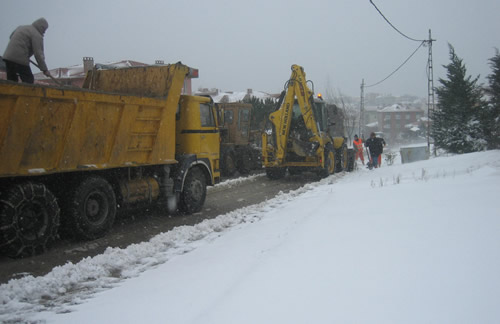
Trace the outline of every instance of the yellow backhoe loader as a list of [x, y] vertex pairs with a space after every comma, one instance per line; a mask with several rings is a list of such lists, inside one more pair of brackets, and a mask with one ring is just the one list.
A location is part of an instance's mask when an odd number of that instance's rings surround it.
[[328, 133], [328, 127], [332, 126], [327, 119], [325, 104], [320, 98], [314, 98], [313, 92], [308, 86], [308, 82], [304, 70], [301, 66], [291, 65], [292, 75], [286, 83], [277, 105], [277, 110], [269, 115], [269, 122], [262, 136], [262, 158], [267, 176], [271, 179], [278, 179], [284, 177], [287, 170], [291, 174], [307, 171], [315, 172], [324, 177], [331, 175], [335, 172], [347, 169], [348, 158], [346, 140], [342, 137], [331, 137]]

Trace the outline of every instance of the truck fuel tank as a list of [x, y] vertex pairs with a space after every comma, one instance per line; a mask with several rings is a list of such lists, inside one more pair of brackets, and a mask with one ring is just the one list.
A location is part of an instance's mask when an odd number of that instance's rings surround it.
[[139, 202], [151, 202], [157, 199], [160, 191], [158, 182], [152, 177], [147, 178], [128, 180], [122, 180], [119, 185], [121, 194], [123, 199], [123, 202], [127, 204], [133, 204]]

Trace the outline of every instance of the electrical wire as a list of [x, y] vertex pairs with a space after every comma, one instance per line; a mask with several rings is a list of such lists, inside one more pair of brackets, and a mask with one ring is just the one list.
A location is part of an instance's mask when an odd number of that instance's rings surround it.
[[366, 86], [363, 86], [366, 88], [375, 86], [383, 82], [393, 75], [394, 74], [410, 60], [413, 55], [428, 41], [421, 41], [420, 45], [419, 45], [411, 55], [397, 68], [385, 78], [382, 80], [374, 84]]
[[383, 14], [373, 2], [374, 1], [370, 0], [370, 2], [384, 19], [388, 24], [400, 34], [406, 38], [410, 40], [415, 41], [422, 42], [426, 40], [418, 40], [410, 37], [406, 35], [396, 28]]

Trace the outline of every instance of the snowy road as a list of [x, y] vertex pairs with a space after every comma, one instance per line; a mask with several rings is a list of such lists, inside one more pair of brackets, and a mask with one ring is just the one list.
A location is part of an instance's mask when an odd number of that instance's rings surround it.
[[281, 191], [285, 192], [296, 189], [308, 182], [318, 180], [317, 178], [308, 178], [304, 176], [296, 176], [277, 181], [272, 181], [266, 178], [264, 174], [260, 173], [248, 177], [231, 179], [213, 187], [209, 187], [207, 198], [203, 211], [194, 215], [182, 216], [169, 216], [160, 210], [149, 211], [139, 210], [123, 213], [117, 217], [115, 225], [110, 233], [103, 238], [88, 242], [74, 242], [67, 240], [63, 240], [56, 242], [52, 249], [41, 255], [25, 259], [15, 260], [0, 256], [0, 283], [4, 283], [13, 278], [17, 278], [27, 275], [42, 275], [50, 271], [53, 267], [70, 262], [75, 263], [86, 257], [93, 256], [103, 252], [107, 247], [125, 247], [131, 244], [146, 241], [158, 234], [169, 230], [177, 226], [192, 225], [245, 206], [258, 203], [273, 197]]

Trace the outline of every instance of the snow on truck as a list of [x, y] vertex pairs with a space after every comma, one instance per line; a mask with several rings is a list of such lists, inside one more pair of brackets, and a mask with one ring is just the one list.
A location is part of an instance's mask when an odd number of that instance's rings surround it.
[[309, 89], [303, 68], [297, 65], [291, 65], [292, 73], [290, 78], [287, 82], [278, 102], [276, 111], [270, 114], [268, 126], [262, 137], [262, 159], [268, 178], [277, 179], [284, 177], [287, 170], [291, 175], [305, 171], [311, 171], [316, 172], [321, 176], [325, 177], [337, 171], [352, 170], [353, 159], [349, 159], [345, 137], [331, 137], [328, 133], [329, 122], [327, 116], [324, 102], [318, 98], [314, 98], [313, 92]]
[[141, 204], [162, 206], [170, 211], [177, 209], [186, 213], [198, 212], [202, 207], [206, 196], [206, 186], [220, 182], [219, 161], [219, 133], [215, 108], [211, 98], [181, 95], [185, 77], [192, 71], [186, 65], [178, 64], [94, 71], [88, 74], [83, 89], [21, 84], [0, 80], [0, 250], [10, 257], [22, 257], [42, 253], [57, 236], [60, 229], [77, 238], [91, 240], [105, 235], [112, 226], [118, 208], [125, 208]]

